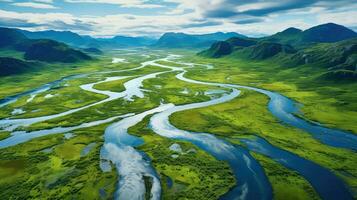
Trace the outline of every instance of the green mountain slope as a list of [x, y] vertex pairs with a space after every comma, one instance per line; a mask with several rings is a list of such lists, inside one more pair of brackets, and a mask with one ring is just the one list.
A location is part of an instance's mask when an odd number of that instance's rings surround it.
[[284, 59], [286, 64], [291, 66], [308, 65], [312, 65], [316, 67], [322, 67], [327, 69], [326, 73], [323, 77], [327, 78], [331, 78], [336, 80], [340, 78], [345, 79], [350, 79], [357, 80], [357, 38], [334, 43], [325, 43], [317, 44], [311, 47], [301, 50], [297, 53], [292, 56]]
[[232, 53], [233, 51], [244, 47], [248, 47], [256, 44], [258, 42], [252, 39], [234, 37], [224, 41], [215, 42], [210, 48], [199, 53], [199, 55], [207, 57], [218, 58], [222, 56], [228, 55]]
[[95, 48], [91, 47], [93, 48], [88, 48], [80, 49], [83, 51], [87, 53], [100, 54], [104, 53], [100, 50], [101, 49]]
[[0, 26], [0, 48], [9, 47], [10, 47], [20, 42], [27, 40], [27, 39], [24, 35], [13, 29], [5, 28], [1, 28]]
[[36, 60], [50, 62], [61, 62], [70, 63], [79, 61], [83, 60], [87, 60], [91, 59], [89, 56], [80, 51], [76, 50], [73, 49], [62, 43], [57, 42], [52, 40], [36, 40], [28, 47], [25, 53], [24, 58], [27, 60]]
[[34, 60], [50, 62], [75, 62], [83, 60], [88, 60], [92, 58], [80, 51], [72, 49], [68, 45], [52, 40], [40, 40], [29, 39], [16, 29], [0, 28], [0, 49], [9, 49], [22, 52], [25, 52], [24, 59], [29, 60]]
[[357, 33], [352, 30], [340, 25], [332, 23], [328, 23], [326, 24], [322, 24], [308, 29], [304, 31], [294, 28], [289, 28], [281, 32], [279, 32], [273, 35], [268, 37], [262, 38], [259, 40], [266, 41], [277, 42], [279, 43], [288, 44], [299, 47], [300, 46], [309, 45], [317, 43], [331, 43], [340, 41], [357, 37]]
[[302, 32], [302, 30], [292, 27], [277, 33], [271, 36], [264, 38], [262, 38], [263, 41], [267, 41], [281, 43], [288, 44], [292, 44], [299, 40], [300, 35]]
[[[294, 28], [290, 28], [266, 38], [256, 39], [238, 39], [234, 38], [224, 41], [215, 43], [208, 49], [197, 54], [206, 57], [217, 58], [227, 56], [231, 58], [235, 58], [251, 60], [267, 60], [288, 67], [295, 67], [304, 66], [318, 68], [322, 70], [323, 74], [320, 78], [332, 80], [357, 80], [357, 40], [356, 33], [342, 26], [330, 23], [317, 26], [304, 31]], [[294, 44], [294, 47], [288, 44]]]
[[270, 58], [279, 54], [291, 54], [296, 52], [296, 50], [291, 46], [278, 43], [266, 42], [260, 42], [255, 45], [238, 50], [240, 54], [247, 55], [248, 58], [253, 59], [265, 59]]
[[33, 63], [28, 62], [13, 58], [5, 57], [0, 57], [0, 76], [4, 76], [22, 73], [31, 70], [33, 67]]

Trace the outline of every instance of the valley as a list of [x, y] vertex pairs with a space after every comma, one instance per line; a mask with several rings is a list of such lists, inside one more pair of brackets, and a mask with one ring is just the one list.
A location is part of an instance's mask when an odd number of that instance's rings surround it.
[[[353, 100], [356, 96], [355, 83], [316, 82], [313, 78], [292, 79], [288, 76], [294, 71], [295, 76], [311, 69], [307, 66], [300, 68], [286, 68], [268, 60], [259, 61], [231, 58], [213, 59], [194, 55], [191, 51], [173, 50], [137, 49], [108, 51], [92, 60], [76, 63], [76, 67], [61, 68], [61, 73], [51, 67], [45, 77], [40, 75], [31, 80], [31, 72], [2, 78], [0, 121], [1, 133], [0, 150], [1, 158], [0, 165], [2, 177], [0, 184], [2, 197], [33, 198], [66, 198], [70, 196], [80, 199], [90, 198], [109, 199], [113, 198], [126, 199], [232, 199], [236, 197], [247, 199], [337, 199], [356, 199], [357, 180], [356, 125], [357, 111]], [[123, 58], [126, 62], [112, 62], [113, 58]], [[323, 69], [315, 69], [314, 74], [323, 73]], [[321, 129], [327, 134], [319, 134]]]

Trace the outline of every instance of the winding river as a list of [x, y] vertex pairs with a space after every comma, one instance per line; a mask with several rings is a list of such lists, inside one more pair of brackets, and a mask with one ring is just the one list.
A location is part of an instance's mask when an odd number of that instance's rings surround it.
[[343, 181], [328, 170], [318, 165], [313, 162], [300, 157], [294, 154], [278, 148], [272, 145], [268, 142], [262, 138], [258, 137], [254, 137], [253, 139], [240, 139], [246, 145], [249, 150], [265, 155], [271, 158], [286, 167], [294, 170], [307, 179], [323, 200], [324, 199], [328, 200], [345, 199], [353, 199], [352, 195]]
[[[233, 199], [237, 197], [241, 199], [267, 199], [271, 198], [271, 188], [269, 183], [264, 178], [264, 172], [258, 173], [262, 170], [258, 163], [250, 156], [245, 155], [243, 160], [238, 156], [232, 159], [232, 156], [225, 157], [231, 152], [239, 152], [242, 156], [246, 150], [228, 144], [229, 150], [225, 152], [221, 149], [227, 149], [227, 142], [222, 142], [213, 136], [206, 133], [193, 133], [188, 131], [180, 130], [171, 125], [169, 121], [169, 116], [176, 112], [209, 106], [229, 101], [230, 100], [215, 102], [219, 99], [215, 99], [208, 102], [199, 103], [177, 106], [157, 114], [152, 117], [150, 123], [151, 128], [159, 135], [175, 139], [179, 139], [189, 141], [210, 153], [218, 159], [227, 161], [231, 166], [239, 184], [232, 190], [223, 196], [222, 199]], [[345, 183], [330, 171], [311, 161], [302, 158], [296, 155], [277, 148], [271, 145], [260, 138], [253, 140], [241, 140], [247, 145], [248, 149], [268, 156], [275, 160], [280, 161], [283, 165], [300, 173], [300, 175], [310, 182], [320, 196], [324, 199], [353, 199], [351, 194]], [[237, 85], [229, 84], [211, 83], [193, 80], [184, 77], [185, 71], [175, 76], [179, 79], [191, 83], [219, 86], [226, 88], [238, 88], [251, 89], [268, 95], [271, 99], [269, 103], [269, 110], [277, 117], [282, 121], [286, 118], [279, 118], [281, 115], [290, 114], [287, 119], [296, 118], [292, 113], [298, 111], [293, 101], [279, 94], [268, 91], [255, 88]], [[264, 144], [265, 151], [258, 151], [256, 147], [262, 147]], [[248, 171], [253, 168], [250, 166], [255, 166], [254, 171]], [[352, 137], [349, 133], [345, 133], [348, 137]], [[227, 96], [219, 98], [224, 100]], [[219, 152], [223, 153], [220, 156]], [[288, 103], [286, 106], [284, 103]]]
[[221, 198], [227, 200], [236, 198], [243, 199], [272, 199], [272, 190], [269, 182], [262, 168], [254, 158], [245, 150], [239, 147], [236, 147], [223, 139], [219, 139], [212, 135], [207, 133], [195, 133], [177, 129], [169, 123], [169, 116], [173, 113], [192, 109], [205, 107], [222, 103], [232, 100], [239, 95], [239, 90], [234, 89], [232, 93], [206, 102], [196, 103], [173, 107], [154, 115], [150, 120], [150, 126], [153, 131], [162, 136], [170, 138], [188, 141], [196, 145], [220, 160], [228, 162], [232, 169], [238, 184], [230, 191]]
[[[160, 181], [146, 154], [134, 149], [143, 143], [142, 139], [128, 134], [128, 129], [141, 121], [147, 116], [154, 114], [150, 120], [150, 126], [153, 131], [161, 136], [190, 142], [212, 155], [219, 160], [227, 162], [231, 167], [238, 184], [220, 198], [223, 199], [272, 199], [273, 195], [271, 186], [260, 164], [249, 154], [249, 150], [268, 156], [285, 166], [296, 171], [308, 181], [323, 199], [353, 199], [351, 194], [343, 181], [331, 172], [315, 163], [273, 146], [262, 138], [256, 137], [252, 139], [241, 139], [244, 147], [234, 145], [227, 141], [208, 133], [197, 133], [178, 129], [169, 123], [169, 118], [173, 113], [192, 109], [201, 108], [227, 102], [237, 97], [240, 93], [239, 89], [249, 89], [267, 95], [270, 99], [268, 105], [269, 111], [283, 123], [300, 129], [311, 134], [315, 138], [321, 142], [330, 146], [349, 149], [353, 151], [357, 151], [357, 136], [352, 133], [324, 127], [316, 123], [310, 123], [294, 115], [298, 112], [298, 106], [294, 101], [280, 94], [266, 90], [242, 85], [206, 82], [194, 80], [184, 77], [187, 68], [193, 67], [198, 64], [193, 63], [175, 62], [189, 67], [175, 67], [157, 63], [157, 61], [164, 61], [173, 62], [179, 56], [169, 55], [168, 57], [144, 62], [138, 67], [125, 70], [118, 70], [120, 72], [136, 70], [151, 65], [170, 69], [169, 71], [157, 72], [134, 78], [124, 83], [125, 90], [121, 92], [105, 91], [94, 89], [95, 84], [126, 78], [126, 76], [109, 77], [99, 82], [81, 85], [81, 89], [95, 93], [104, 94], [107, 98], [92, 104], [53, 115], [23, 119], [6, 119], [0, 120], [0, 129], [12, 132], [10, 137], [0, 141], [0, 148], [4, 148], [28, 141], [35, 138], [51, 134], [63, 133], [81, 128], [89, 127], [121, 119], [107, 127], [104, 134], [105, 142], [101, 150], [101, 160], [114, 163], [120, 176], [115, 197], [121, 199], [144, 199], [146, 192], [145, 181], [148, 177], [152, 183], [150, 192], [152, 200], [161, 199], [161, 190]], [[230, 93], [208, 101], [177, 106], [170, 104], [163, 104], [153, 109], [137, 114], [128, 114], [86, 123], [72, 127], [57, 127], [52, 129], [29, 132], [13, 131], [20, 126], [25, 126], [74, 113], [96, 105], [122, 98], [128, 101], [134, 101], [134, 97], [143, 98], [144, 94], [142, 87], [142, 81], [173, 71], [183, 72], [175, 76], [180, 80], [191, 83], [217, 86], [231, 89]], [[0, 107], [14, 102], [19, 98], [26, 95], [33, 96], [48, 90], [53, 86], [65, 80], [79, 77], [85, 75], [76, 75], [52, 82], [36, 89], [32, 90], [0, 100]], [[212, 65], [199, 65], [210, 69]], [[108, 74], [118, 71], [107, 71]]]
[[239, 88], [251, 90], [267, 95], [270, 99], [268, 104], [268, 108], [271, 113], [282, 122], [286, 124], [300, 129], [311, 134], [314, 138], [325, 144], [335, 147], [350, 149], [350, 150], [357, 151], [357, 135], [355, 134], [339, 130], [324, 127], [318, 123], [314, 123], [308, 122], [300, 118], [295, 115], [299, 110], [297, 103], [290, 99], [278, 93], [252, 87], [233, 84], [216, 83], [199, 81], [194, 80], [190, 79], [184, 77], [185, 72], [177, 75], [176, 77], [181, 80], [192, 83], [210, 85], [223, 87], [228, 88]]
[[144, 177], [148, 177], [151, 178], [152, 183], [151, 192], [150, 190], [152, 200], [160, 200], [161, 192], [161, 187], [159, 177], [151, 165], [147, 155], [142, 152], [137, 151], [135, 148], [143, 143], [142, 139], [128, 134], [127, 131], [131, 127], [142, 121], [145, 117], [154, 113], [161, 112], [173, 106], [172, 104], [162, 104], [161, 106], [130, 117], [128, 117], [110, 125], [105, 131], [105, 143], [101, 151], [101, 159], [109, 160], [114, 163], [120, 175], [117, 192], [115, 193], [116, 199], [138, 200], [145, 199], [146, 190], [145, 186]]

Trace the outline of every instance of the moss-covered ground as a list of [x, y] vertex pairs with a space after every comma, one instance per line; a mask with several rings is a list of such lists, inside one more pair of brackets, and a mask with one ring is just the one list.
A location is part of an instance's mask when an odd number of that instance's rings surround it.
[[[166, 72], [143, 82], [144, 99], [135, 97], [133, 101], [119, 99], [101, 104], [61, 117], [19, 128], [26, 131], [46, 129], [61, 126], [72, 126], [129, 113], [139, 113], [156, 107], [163, 103], [173, 103], [177, 105], [206, 101], [213, 97], [205, 95], [205, 91], [221, 89], [217, 87], [183, 82], [174, 77], [180, 72], [169, 72], [168, 69], [152, 66], [126, 72], [114, 71], [139, 67], [141, 62], [164, 57], [167, 52], [146, 50], [135, 54], [124, 51], [111, 51], [89, 62], [66, 65], [55, 63], [40, 72], [27, 73], [14, 76], [2, 77], [0, 81], [0, 98], [26, 91], [69, 75], [85, 73], [89, 76], [66, 81], [48, 91], [37, 95], [31, 102], [27, 102], [30, 96], [24, 96], [17, 101], [0, 109], [0, 118], [27, 118], [59, 113], [103, 100], [106, 96], [84, 91], [79, 86], [83, 84], [98, 82], [112, 76], [131, 76], [125, 79], [107, 82], [95, 85], [94, 89], [122, 92], [124, 88], [124, 83], [134, 78], [151, 73]], [[100, 149], [103, 143], [104, 130], [109, 124], [72, 131], [73, 137], [67, 139], [61, 134], [45, 136], [11, 147], [0, 150], [0, 199], [112, 199], [119, 175], [114, 168], [111, 172], [103, 173], [99, 167]], [[248, 85], [278, 92], [303, 104], [301, 108], [303, 116], [307, 119], [319, 122], [327, 126], [357, 133], [357, 96], [356, 83], [339, 81], [333, 82], [317, 78], [322, 70], [318, 67], [304, 66], [297, 68], [282, 66], [273, 61], [254, 62], [230, 58], [210, 59], [193, 56], [192, 52], [177, 50], [172, 53], [185, 55], [179, 61], [214, 65], [212, 70], [200, 65], [187, 69], [186, 77], [197, 80]], [[267, 140], [273, 145], [312, 161], [331, 170], [346, 182], [356, 197], [357, 191], [357, 153], [348, 150], [330, 147], [319, 142], [307, 133], [280, 123], [267, 109], [268, 98], [261, 94], [243, 89], [241, 95], [232, 101], [213, 106], [176, 113], [169, 119], [175, 126], [181, 129], [214, 134], [240, 146], [239, 138], [257, 135]], [[236, 183], [228, 164], [217, 160], [207, 153], [190, 143], [164, 138], [154, 133], [147, 127], [149, 116], [137, 125], [129, 129], [129, 133], [144, 139], [145, 143], [137, 148], [149, 156], [154, 167], [160, 176], [164, 199], [217, 199]], [[320, 199], [309, 182], [297, 173], [281, 165], [268, 157], [252, 152], [252, 156], [258, 160], [271, 182], [275, 199]], [[179, 144], [185, 153], [173, 152], [168, 148], [173, 144]], [[186, 65], [163, 61], [157, 63], [179, 67], [186, 67]], [[82, 150], [91, 143], [96, 145], [83, 157]], [[127, 59], [122, 63], [112, 63], [112, 57]], [[1, 131], [0, 140], [9, 137], [10, 132]], [[21, 108], [26, 113], [12, 114], [16, 108]], [[146, 178], [145, 185], [150, 186], [150, 179]], [[104, 71], [113, 71], [105, 74], [97, 73]], [[5, 55], [12, 52], [0, 52]]]

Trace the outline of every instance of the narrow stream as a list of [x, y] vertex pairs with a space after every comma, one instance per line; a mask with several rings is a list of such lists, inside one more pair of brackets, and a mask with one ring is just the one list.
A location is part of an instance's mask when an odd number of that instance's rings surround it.
[[95, 121], [81, 124], [81, 125], [70, 127], [56, 127], [51, 129], [47, 129], [29, 132], [21, 131], [12, 132], [10, 137], [0, 140], [0, 149], [13, 146], [22, 143], [26, 142], [32, 139], [48, 135], [56, 134], [60, 133], [64, 133], [78, 129], [91, 127], [107, 123], [119, 118], [124, 118], [132, 115], [134, 114], [124, 114], [126, 115], [117, 116], [102, 120]]
[[78, 108], [73, 109], [57, 114], [31, 118], [17, 119], [6, 119], [0, 120], [0, 128], [7, 131], [11, 131], [15, 130], [18, 126], [28, 126], [35, 123], [41, 122], [52, 119], [68, 115], [91, 107], [107, 102], [115, 100], [120, 98], [124, 98], [131, 101], [133, 97], [143, 98], [144, 96], [143, 92], [141, 88], [142, 86], [142, 82], [147, 79], [154, 78], [160, 74], [167, 73], [166, 71], [164, 72], [159, 72], [153, 73], [136, 78], [128, 81], [124, 84], [125, 90], [122, 92], [115, 92], [98, 90], [93, 88], [95, 84], [103, 83], [105, 82], [127, 78], [127, 76], [111, 77], [106, 79], [106, 80], [88, 84], [80, 85], [81, 89], [91, 92], [108, 96], [106, 99]]
[[[89, 105], [74, 109], [69, 110], [65, 112], [51, 115], [31, 118], [17, 119], [0, 119], [0, 130], [12, 131], [21, 126], [26, 126], [30, 125], [34, 123], [45, 121], [51, 119], [60, 117], [74, 113], [87, 108], [123, 97], [127, 100], [132, 100], [133, 97], [143, 98], [143, 93], [140, 87], [142, 87], [142, 82], [147, 79], [156, 77], [158, 75], [167, 72], [158, 72], [156, 73], [148, 74], [141, 77], [136, 78], [129, 81], [124, 84], [125, 91], [119, 93], [108, 91], [103, 91], [94, 89], [93, 86], [100, 83], [116, 80], [127, 78], [129, 76], [124, 76], [110, 77], [105, 80], [94, 83], [81, 85], [81, 89], [91, 92], [107, 95], [109, 97], [99, 102], [97, 102]], [[88, 76], [96, 73], [103, 74], [109, 74], [115, 72], [124, 72], [137, 70], [153, 64], [158, 61], [168, 59], [172, 59], [174, 55], [168, 55], [167, 58], [164, 58], [147, 61], [142, 63], [137, 67], [129, 69], [108, 71], [87, 73], [86, 74], [72, 75], [46, 84], [38, 88], [21, 93], [11, 96], [5, 98], [0, 100], [0, 107], [16, 102], [20, 98], [27, 95], [30, 95], [30, 100], [35, 95], [49, 90], [53, 87], [65, 81]], [[171, 67], [167, 66], [162, 67], [173, 70], [177, 70], [178, 68]]]
[[47, 83], [37, 88], [33, 89], [23, 92], [10, 96], [0, 99], [0, 108], [12, 103], [16, 102], [18, 99], [24, 96], [30, 95], [31, 97], [31, 98], [35, 95], [45, 92], [49, 90], [53, 87], [58, 85], [63, 82], [70, 80], [79, 78], [87, 76], [86, 74], [82, 74], [80, 75], [71, 75], [52, 82]]

